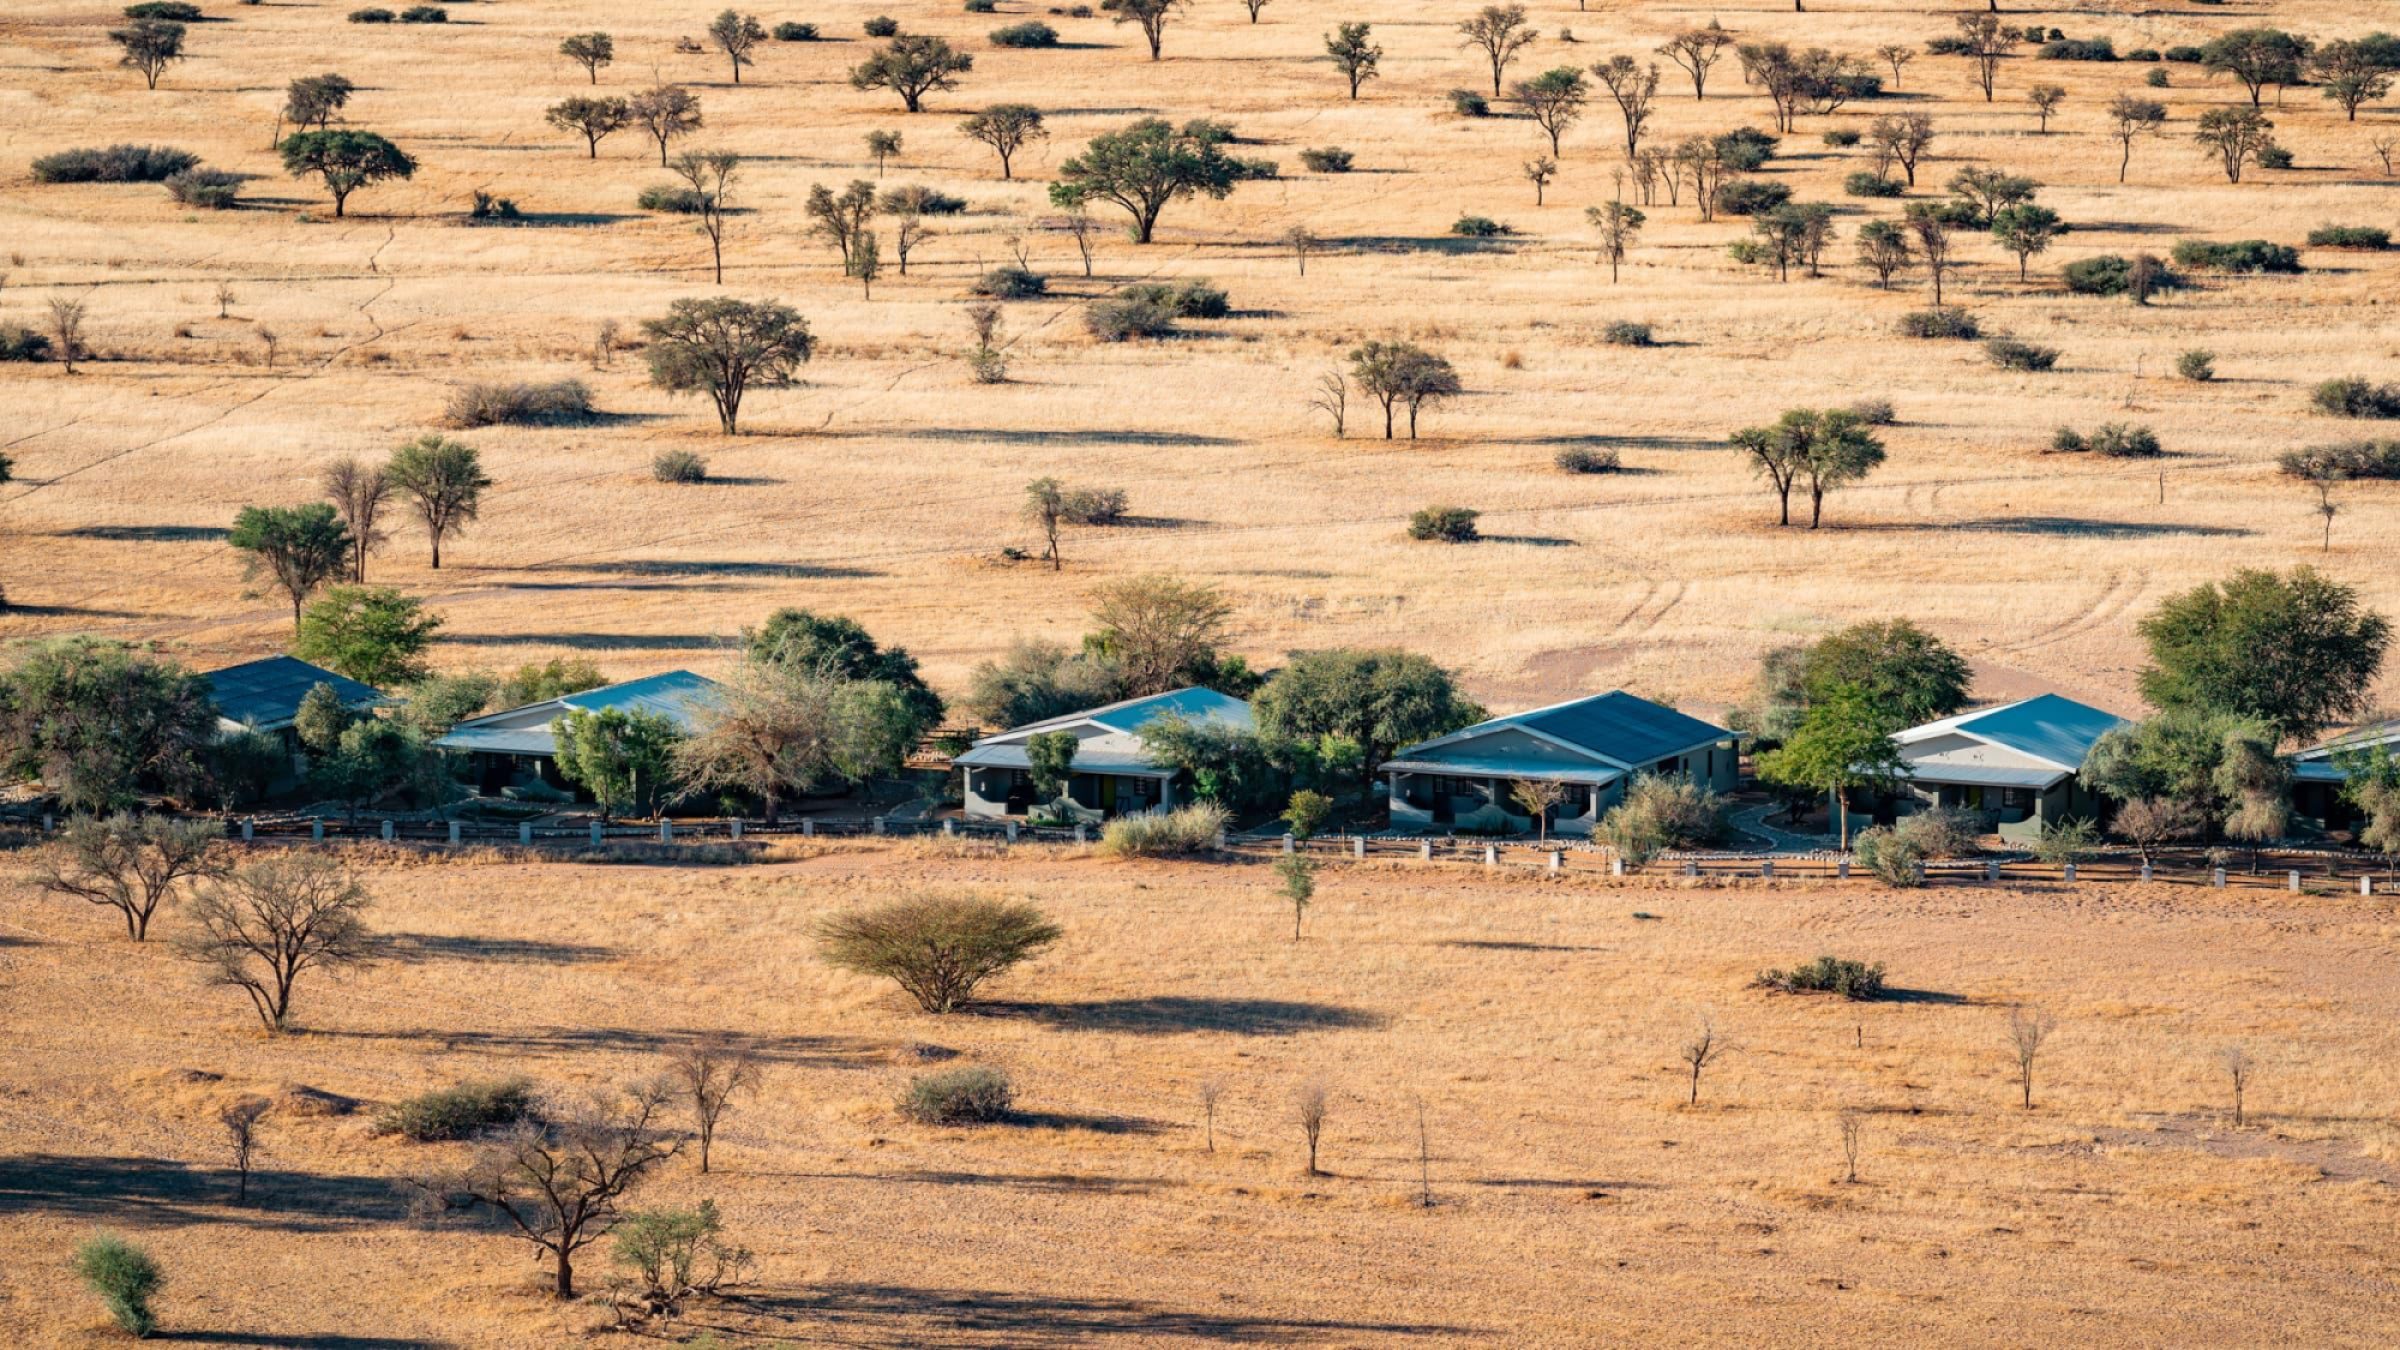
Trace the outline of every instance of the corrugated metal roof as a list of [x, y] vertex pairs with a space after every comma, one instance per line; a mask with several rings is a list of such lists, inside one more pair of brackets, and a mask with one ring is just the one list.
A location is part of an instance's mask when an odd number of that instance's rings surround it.
[[1926, 762], [1910, 766], [1908, 777], [1913, 783], [2026, 788], [2044, 790], [2074, 775], [2064, 771], [2027, 768], [1954, 760]]
[[1575, 766], [1552, 759], [1498, 755], [1429, 759], [1396, 759], [1383, 763], [1379, 770], [1458, 777], [1490, 777], [1502, 779], [1525, 779], [1606, 786], [1623, 778], [1625, 772], [1599, 765]]
[[461, 751], [551, 756], [556, 750], [549, 723], [569, 711], [597, 712], [609, 709], [646, 712], [665, 717], [687, 733], [697, 730], [699, 715], [716, 705], [722, 688], [716, 682], [688, 671], [676, 670], [465, 720], [435, 742], [443, 748]]
[[1488, 720], [1442, 738], [1401, 749], [1395, 757], [1404, 758], [1433, 746], [1468, 741], [1485, 734], [1513, 727], [1527, 729], [1621, 764], [1639, 768], [1691, 748], [1729, 738], [1734, 733], [1658, 704], [1619, 690]]
[[2093, 744], [2109, 731], [2126, 724], [2125, 719], [2055, 694], [2044, 694], [2026, 700], [1964, 715], [1950, 721], [1957, 731], [2048, 762], [2070, 772], [2079, 771]]
[[2340, 753], [2369, 750], [2377, 746], [2388, 746], [2400, 753], [2400, 718], [2353, 729], [2300, 752], [2294, 758], [2301, 762], [2328, 762]]
[[1137, 733], [1141, 727], [1161, 716], [1177, 715], [1195, 722], [1215, 722], [1247, 730], [1255, 724], [1248, 703], [1208, 688], [1194, 686], [1139, 698], [1125, 700], [1024, 725], [1001, 734], [1012, 738], [1087, 721], [1096, 723], [1121, 732]]
[[266, 731], [291, 726], [303, 699], [318, 683], [332, 686], [345, 707], [355, 710], [388, 702], [387, 696], [375, 688], [285, 654], [204, 673], [222, 718], [231, 723], [250, 725]]
[[[1160, 778], [1172, 777], [1173, 771], [1156, 767], [1137, 755], [1101, 751], [1088, 753], [1080, 748], [1069, 769], [1075, 773], [1098, 773]], [[1031, 767], [1025, 746], [1021, 743], [980, 744], [954, 758], [952, 762], [956, 766], [1025, 770]]]

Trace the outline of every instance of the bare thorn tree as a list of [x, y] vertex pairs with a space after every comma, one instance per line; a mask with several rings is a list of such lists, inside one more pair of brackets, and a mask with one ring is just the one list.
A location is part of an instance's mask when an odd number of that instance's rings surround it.
[[689, 184], [692, 191], [698, 230], [710, 240], [715, 283], [723, 284], [722, 246], [731, 191], [741, 162], [739, 154], [724, 151], [710, 152], [688, 151], [675, 157], [669, 168]]
[[51, 332], [64, 367], [63, 373], [70, 376], [76, 374], [76, 362], [85, 352], [82, 338], [87, 310], [85, 301], [53, 296], [48, 302]]
[[1858, 1179], [1858, 1163], [1864, 1130], [1865, 1114], [1857, 1109], [1846, 1109], [1840, 1113], [1837, 1122], [1840, 1142], [1845, 1164], [1845, 1184], [1855, 1184]]
[[1422, 1208], [1432, 1208], [1435, 1202], [1430, 1185], [1430, 1156], [1429, 1133], [1426, 1108], [1423, 1098], [1419, 1096], [1415, 1100], [1417, 1123], [1420, 1181], [1419, 1203]]
[[1095, 235], [1095, 223], [1084, 204], [1079, 201], [1068, 208], [1062, 220], [1063, 227], [1073, 238], [1081, 258], [1084, 274], [1087, 279], [1093, 275], [1093, 242]]
[[1305, 1137], [1308, 1155], [1307, 1175], [1322, 1175], [1319, 1165], [1319, 1154], [1322, 1131], [1328, 1112], [1328, 1090], [1322, 1081], [1312, 1080], [1300, 1088], [1295, 1098], [1295, 1118]]
[[1203, 1110], [1206, 1147], [1208, 1152], [1214, 1153], [1214, 1124], [1223, 1088], [1222, 1081], [1213, 1078], [1202, 1081], [1198, 1086], [1198, 1096]]
[[1702, 1076], [1707, 1067], [1727, 1053], [1730, 1047], [1716, 1031], [1710, 1017], [1702, 1015], [1698, 1020], [1693, 1031], [1678, 1050], [1678, 1057], [1689, 1069], [1689, 1093], [1686, 1104], [1696, 1105]]
[[1319, 239], [1305, 225], [1294, 225], [1284, 234], [1284, 241], [1291, 249], [1297, 263], [1299, 275], [1305, 278], [1307, 259], [1319, 246]]
[[237, 1173], [237, 1204], [247, 1202], [247, 1187], [253, 1161], [258, 1151], [258, 1125], [270, 1108], [270, 1101], [252, 1096], [221, 1109], [218, 1119], [225, 1130], [232, 1163]]
[[699, 1171], [709, 1173], [714, 1133], [736, 1094], [756, 1091], [764, 1070], [754, 1050], [744, 1043], [717, 1034], [675, 1051], [669, 1057], [669, 1075], [692, 1109], [699, 1140]]
[[251, 862], [205, 884], [188, 906], [196, 931], [179, 941], [182, 954], [203, 966], [209, 984], [242, 989], [270, 1034], [284, 1029], [288, 1021], [294, 988], [300, 976], [311, 969], [341, 970], [366, 964], [374, 955], [374, 939], [362, 920], [371, 897], [342, 863], [319, 855], [291, 854]]
[[212, 821], [178, 821], [165, 817], [122, 814], [104, 820], [79, 816], [62, 831], [58, 847], [35, 869], [34, 882], [45, 892], [112, 908], [121, 914], [129, 939], [143, 941], [155, 912], [172, 901], [184, 883], [222, 874], [222, 826]]
[[236, 301], [236, 294], [230, 283], [221, 282], [215, 287], [214, 297], [218, 310], [218, 315], [221, 320], [230, 318], [230, 305]]
[[342, 456], [329, 463], [320, 474], [320, 486], [333, 505], [349, 535], [351, 547], [351, 581], [355, 584], [366, 583], [368, 556], [388, 538], [378, 523], [382, 508], [397, 491], [382, 466], [368, 464], [354, 456]]
[[2243, 1048], [2237, 1045], [2224, 1048], [2218, 1055], [2219, 1063], [2229, 1078], [2233, 1096], [2233, 1123], [2237, 1129], [2243, 1127], [2246, 1121], [2245, 1104], [2246, 1092], [2255, 1069], [2255, 1062]]
[[1327, 415], [1331, 422], [1334, 436], [1339, 440], [1345, 435], [1348, 385], [1345, 377], [1337, 371], [1329, 371], [1320, 375], [1315, 392], [1309, 400], [1310, 407]]
[[2006, 1025], [2006, 1032], [2017, 1063], [2023, 1109], [2031, 1110], [2034, 1106], [2033, 1089], [2035, 1064], [2044, 1044], [2057, 1027], [2056, 1018], [2038, 1007], [2015, 1005], [2009, 1009]]

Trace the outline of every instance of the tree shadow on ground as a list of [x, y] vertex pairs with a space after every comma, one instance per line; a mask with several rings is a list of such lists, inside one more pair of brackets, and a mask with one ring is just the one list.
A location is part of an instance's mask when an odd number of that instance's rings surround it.
[[1124, 429], [1052, 430], [946, 427], [923, 427], [876, 433], [911, 440], [966, 441], [980, 440], [1023, 445], [1138, 445], [1165, 448], [1186, 448], [1235, 446], [1244, 443], [1237, 438], [1195, 433]]
[[456, 645], [514, 647], [524, 645], [551, 645], [570, 649], [607, 651], [643, 648], [659, 648], [679, 650], [710, 650], [728, 645], [721, 634], [657, 634], [578, 632], [519, 632], [496, 634], [443, 634], [443, 642]]
[[1478, 1328], [1444, 1324], [1252, 1315], [1234, 1311], [1187, 1311], [1137, 1299], [988, 1290], [928, 1289], [886, 1284], [824, 1284], [793, 1294], [754, 1293], [737, 1301], [755, 1312], [778, 1318], [827, 1322], [842, 1330], [844, 1340], [862, 1344], [921, 1345], [938, 1336], [942, 1343], [1036, 1347], [1076, 1346], [1119, 1340], [1147, 1343], [1177, 1340], [1230, 1344], [1291, 1345], [1334, 1342], [1353, 1343], [1380, 1337], [1421, 1337], [1455, 1340], [1483, 1335]]
[[0, 1216], [21, 1213], [64, 1214], [91, 1221], [228, 1224], [300, 1232], [331, 1232], [362, 1224], [403, 1222], [409, 1205], [388, 1179], [255, 1168], [250, 1175], [248, 1203], [233, 1205], [237, 1178], [227, 1169], [194, 1167], [176, 1160], [122, 1156], [32, 1154], [0, 1158]]
[[851, 1173], [829, 1172], [795, 1173], [746, 1173], [757, 1176], [778, 1176], [811, 1181], [853, 1181], [953, 1187], [986, 1187], [1049, 1194], [1105, 1194], [1148, 1195], [1167, 1189], [1170, 1183], [1154, 1178], [1065, 1173], [985, 1173], [942, 1170], [915, 1170], [886, 1173]]
[[305, 1347], [309, 1350], [444, 1350], [455, 1343], [400, 1337], [362, 1336], [340, 1333], [275, 1333], [208, 1331], [156, 1331], [148, 1339], [163, 1343], [206, 1344], [251, 1347]]
[[89, 539], [117, 542], [155, 543], [166, 542], [204, 542], [224, 540], [230, 532], [226, 527], [191, 525], [86, 525], [53, 532], [53, 537]]
[[[448, 1050], [472, 1050], [504, 1055], [562, 1055], [609, 1051], [661, 1056], [717, 1037], [716, 1031], [692, 1029], [635, 1030], [626, 1028], [549, 1026], [516, 1028], [504, 1031], [409, 1028], [386, 1030], [316, 1030], [312, 1035], [363, 1040], [408, 1041], [437, 1044]], [[825, 1068], [859, 1068], [887, 1062], [879, 1048], [858, 1039], [830, 1036], [754, 1036], [733, 1038], [770, 1064]]]
[[2246, 528], [2165, 522], [2114, 521], [2052, 516], [1980, 518], [1949, 522], [1920, 522], [1842, 525], [1834, 528], [1862, 532], [1934, 532], [1953, 531], [2123, 540], [2180, 537], [2221, 538], [2250, 537], [2257, 532]]
[[1108, 1135], [1133, 1136], [1153, 1136], [1167, 1133], [1174, 1127], [1167, 1123], [1147, 1118], [1060, 1112], [1013, 1111], [1004, 1119], [1006, 1124], [1025, 1127], [1080, 1131]]
[[612, 959], [617, 953], [612, 947], [542, 940], [404, 933], [382, 935], [384, 957], [406, 963], [441, 960], [513, 963], [578, 964]]
[[1602, 952], [1609, 949], [1595, 945], [1555, 944], [1516, 940], [1449, 939], [1438, 944], [1447, 947], [1475, 950], [1570, 953]]
[[1885, 985], [1879, 992], [1874, 1001], [1905, 1004], [1924, 1004], [1946, 1006], [1971, 1006], [1976, 1000], [1953, 992], [1931, 990]]
[[976, 1011], [990, 1015], [1028, 1018], [1055, 1029], [1150, 1035], [1213, 1031], [1252, 1036], [1281, 1036], [1316, 1030], [1373, 1029], [1384, 1025], [1381, 1016], [1341, 1005], [1275, 999], [1155, 996], [1135, 998], [1070, 1002], [1006, 1002], [977, 1004]]
[[609, 562], [566, 562], [537, 564], [527, 567], [495, 570], [534, 572], [574, 572], [624, 576], [670, 578], [704, 575], [734, 576], [784, 580], [836, 579], [866, 579], [883, 575], [877, 571], [840, 566], [729, 560], [628, 560]]

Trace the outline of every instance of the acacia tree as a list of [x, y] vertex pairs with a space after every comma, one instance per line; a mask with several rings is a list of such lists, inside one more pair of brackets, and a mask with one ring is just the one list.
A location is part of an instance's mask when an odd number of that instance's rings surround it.
[[2265, 151], [2275, 145], [2272, 135], [2273, 123], [2255, 108], [2211, 108], [2201, 114], [2194, 140], [2218, 156], [2230, 183], [2239, 183], [2245, 165], [2259, 160]]
[[2359, 106], [2385, 97], [2393, 84], [2392, 63], [2365, 44], [2345, 39], [2326, 43], [2312, 55], [2309, 71], [2323, 89], [2324, 97], [2342, 107], [2349, 121], [2356, 122]]
[[970, 54], [954, 51], [944, 39], [927, 35], [901, 34], [893, 37], [887, 47], [854, 69], [850, 78], [854, 89], [890, 88], [902, 97], [906, 111], [912, 114], [921, 111], [922, 98], [929, 92], [956, 88], [955, 77], [973, 68]]
[[1457, 395], [1462, 388], [1454, 367], [1445, 359], [1410, 343], [1399, 341], [1371, 341], [1350, 351], [1351, 378], [1383, 407], [1386, 440], [1394, 438], [1395, 409], [1407, 406], [1410, 438], [1416, 439], [1418, 409], [1423, 405]]
[[1151, 61], [1159, 61], [1163, 34], [1172, 12], [1181, 5], [1182, 0], [1103, 0], [1101, 8], [1111, 13], [1115, 23], [1132, 22], [1138, 24], [1148, 44]]
[[859, 241], [868, 233], [875, 210], [875, 192], [872, 184], [864, 180], [853, 180], [839, 195], [821, 184], [813, 185], [803, 208], [812, 220], [811, 231], [835, 247], [841, 255], [844, 275], [854, 275]]
[[759, 798], [767, 822], [777, 821], [783, 799], [834, 782], [857, 782], [898, 769], [920, 725], [900, 691], [887, 682], [849, 678], [825, 668], [753, 658], [738, 666], [697, 729], [677, 747], [676, 778], [688, 790], [738, 791]]
[[1072, 494], [1058, 479], [1046, 476], [1029, 482], [1022, 513], [1026, 520], [1042, 532], [1046, 546], [1046, 554], [1056, 572], [1063, 567], [1059, 546], [1062, 527], [1069, 517]]
[[345, 216], [347, 197], [360, 188], [391, 179], [412, 178], [418, 163], [386, 138], [374, 133], [354, 130], [300, 131], [282, 141], [280, 152], [286, 173], [295, 178], [313, 174], [320, 176], [335, 203], [337, 219]]
[[568, 36], [560, 42], [559, 53], [586, 68], [591, 85], [596, 86], [598, 69], [613, 62], [613, 38], [607, 32], [592, 32]]
[[658, 1124], [675, 1090], [664, 1078], [634, 1083], [618, 1093], [546, 1102], [537, 1121], [526, 1120], [477, 1144], [469, 1161], [457, 1171], [412, 1179], [421, 1211], [431, 1214], [479, 1208], [499, 1214], [553, 1266], [553, 1293], [562, 1300], [575, 1297], [574, 1261], [578, 1253], [608, 1234], [623, 1216], [622, 1205], [626, 1195], [681, 1148]]
[[650, 341], [646, 354], [652, 384], [677, 393], [700, 392], [710, 396], [726, 435], [738, 434], [738, 415], [744, 396], [751, 387], [779, 387], [790, 383], [798, 367], [813, 357], [814, 341], [805, 319], [792, 308], [773, 301], [752, 302], [723, 297], [674, 300], [664, 318], [644, 321], [643, 328]]
[[1146, 118], [1124, 129], [1095, 136], [1083, 153], [1065, 160], [1048, 192], [1054, 205], [1071, 210], [1094, 199], [1110, 201], [1128, 212], [1135, 243], [1152, 243], [1157, 217], [1170, 202], [1200, 194], [1221, 201], [1243, 180], [1260, 171], [1224, 152], [1231, 133], [1219, 123], [1193, 122], [1178, 130], [1162, 119]]
[[191, 882], [218, 876], [223, 873], [223, 825], [213, 820], [179, 820], [166, 816], [122, 813], [103, 819], [88, 815], [76, 816], [60, 833], [59, 844], [37, 867], [32, 878], [43, 892], [114, 909], [120, 913], [130, 940], [144, 941], [153, 916]]
[[227, 537], [228, 545], [248, 555], [244, 576], [255, 577], [263, 574], [290, 600], [296, 632], [305, 600], [321, 586], [341, 574], [350, 558], [352, 541], [332, 505], [323, 502], [291, 507], [244, 506], [238, 514]]
[[1854, 789], [1887, 786], [1906, 774], [1898, 746], [1891, 740], [1891, 713], [1857, 686], [1842, 686], [1828, 691], [1808, 708], [1795, 732], [1781, 746], [1757, 755], [1757, 776], [1769, 783], [1829, 796], [1836, 817], [1839, 846], [1849, 848], [1848, 795]]
[[603, 821], [618, 813], [645, 813], [655, 808], [672, 769], [675, 747], [683, 737], [678, 724], [663, 715], [641, 709], [608, 708], [595, 711], [574, 709], [551, 724], [561, 777], [592, 792]]
[[327, 464], [318, 480], [349, 536], [351, 546], [350, 581], [364, 584], [368, 556], [387, 539], [379, 524], [380, 512], [395, 491], [384, 468], [366, 463], [354, 456], [342, 456]]
[[1560, 153], [1560, 139], [1566, 129], [1579, 119], [1588, 96], [1588, 86], [1580, 70], [1561, 66], [1546, 72], [1532, 80], [1518, 82], [1512, 87], [1511, 96], [1548, 137], [1554, 155]]
[[729, 57], [734, 84], [740, 84], [742, 67], [753, 63], [752, 51], [769, 36], [760, 21], [755, 15], [740, 15], [730, 8], [723, 11], [712, 21], [707, 30], [710, 40]]
[[660, 85], [635, 95], [627, 102], [631, 120], [642, 127], [658, 146], [660, 167], [667, 167], [670, 140], [696, 130], [703, 124], [700, 98], [680, 85]]
[[2263, 88], [2268, 83], [2287, 86], [2298, 83], [2311, 49], [2307, 39], [2270, 27], [2251, 27], [2224, 33], [2202, 46], [2201, 63], [2208, 71], [2232, 75], [2248, 91], [2252, 108], [2260, 107]]
[[395, 491], [412, 504], [429, 538], [431, 568], [439, 570], [442, 541], [460, 532], [479, 515], [481, 495], [493, 482], [482, 470], [478, 452], [462, 443], [431, 433], [398, 449], [385, 470]]
[[1876, 220], [1862, 224], [1857, 236], [1858, 261], [1876, 274], [1878, 287], [1888, 289], [1892, 276], [1914, 261], [1914, 251], [1910, 244], [1908, 232], [1892, 221]]
[[219, 718], [208, 680], [172, 662], [150, 658], [123, 644], [81, 635], [35, 643], [0, 678], [0, 764], [19, 779], [36, 780], [70, 812], [96, 812], [133, 807], [144, 790], [161, 790], [187, 802], [209, 783], [204, 756], [220, 740]]
[[1585, 217], [1599, 231], [1602, 253], [1610, 261], [1612, 285], [1617, 281], [1620, 266], [1646, 220], [1642, 211], [1624, 204], [1620, 197], [1603, 206], [1587, 208]]
[[356, 86], [340, 74], [328, 73], [323, 75], [296, 77], [287, 84], [286, 104], [282, 112], [283, 118], [301, 130], [328, 128], [332, 119], [345, 107]]
[[2039, 134], [2047, 135], [2049, 119], [2064, 100], [2067, 92], [2062, 86], [2050, 84], [2034, 85], [2028, 92], [2028, 102], [2036, 109], [2039, 120]]
[[1350, 99], [1356, 102], [1362, 83], [1379, 77], [1378, 65], [1384, 49], [1371, 41], [1369, 23], [1338, 23], [1336, 33], [1325, 35], [1324, 42], [1328, 57], [1347, 79]]
[[1094, 588], [1087, 646], [1119, 667], [1125, 697], [1140, 698], [1200, 682], [1224, 666], [1217, 653], [1233, 608], [1216, 587], [1170, 576], [1153, 574], [1119, 579]]
[[1706, 84], [1711, 69], [1722, 57], [1724, 51], [1735, 40], [1713, 20], [1705, 27], [1686, 30], [1677, 34], [1656, 51], [1667, 56], [1691, 77], [1696, 101], [1704, 101]]
[[896, 982], [926, 1014], [951, 1014], [966, 1005], [982, 983], [1039, 954], [1064, 935], [1035, 905], [972, 894], [917, 894], [868, 909], [829, 917], [818, 924], [816, 934], [823, 960], [834, 967]]
[[268, 1033], [280, 1032], [288, 1024], [296, 982], [309, 970], [345, 970], [368, 963], [375, 953], [375, 941], [362, 919], [371, 897], [345, 865], [322, 854], [290, 853], [259, 858], [207, 881], [186, 905], [192, 929], [177, 942], [180, 953], [204, 967], [209, 984], [242, 989]]
[[1924, 112], [1877, 117], [1870, 125], [1868, 135], [1877, 152], [1880, 170], [1892, 163], [1902, 165], [1908, 185], [1914, 186], [1918, 161], [1935, 137], [1932, 119]]
[[692, 1111], [699, 1145], [699, 1171], [709, 1173], [714, 1132], [736, 1095], [756, 1091], [764, 1072], [757, 1051], [748, 1044], [723, 1035], [705, 1037], [669, 1054], [669, 1074]]
[[546, 113], [548, 123], [562, 131], [582, 135], [587, 141], [588, 158], [596, 159], [598, 143], [608, 135], [628, 125], [633, 118], [626, 99], [607, 97], [573, 96], [551, 106]]
[[2111, 122], [2110, 135], [2121, 144], [2120, 184], [2126, 181], [2133, 144], [2139, 137], [2160, 134], [2167, 117], [2167, 107], [2161, 102], [2122, 93], [2110, 102], [2108, 111]]
[[1821, 526], [1822, 500], [1830, 492], [1866, 476], [1885, 459], [1885, 449], [1857, 414], [1845, 409], [1817, 410], [1803, 408], [1787, 411], [1771, 426], [1745, 428], [1733, 434], [1731, 444], [1779, 491], [1780, 525], [1790, 525], [1789, 495], [1805, 478], [1812, 506], [1810, 529]]
[[2139, 675], [2143, 698], [2159, 709], [2226, 713], [2263, 720], [2278, 739], [2302, 739], [2364, 709], [2393, 637], [2389, 619], [2362, 604], [2357, 590], [2304, 566], [2287, 574], [2245, 568], [2221, 583], [2208, 583], [2171, 597], [2137, 626], [2150, 649], [2150, 665]]
[[1975, 63], [1976, 79], [1988, 102], [1993, 101], [1999, 64], [2020, 44], [2019, 30], [2006, 26], [1996, 13], [1988, 13], [1959, 15], [1956, 20], [1960, 35], [1961, 52]]
[[675, 158], [668, 167], [689, 185], [699, 231], [711, 242], [714, 280], [720, 286], [723, 282], [722, 248], [731, 193], [740, 165], [740, 155], [727, 151], [686, 151]]
[[1932, 282], [1934, 303], [1937, 308], [1942, 304], [1944, 281], [1947, 273], [1953, 268], [1951, 227], [1941, 214], [1923, 202], [1910, 205], [1904, 220], [1914, 236]]
[[1464, 39], [1460, 45], [1477, 47], [1483, 50], [1490, 64], [1493, 97], [1500, 96], [1505, 68], [1513, 62], [1520, 51], [1538, 39], [1539, 31], [1530, 27], [1527, 12], [1523, 4], [1487, 5], [1478, 14], [1459, 24], [1458, 29]]
[[1251, 24], [1256, 25], [1259, 20], [1260, 12], [1270, 0], [1241, 0], [1248, 14]]
[[111, 30], [108, 36], [121, 48], [120, 65], [135, 69], [144, 75], [147, 87], [154, 90], [160, 76], [169, 64], [185, 58], [184, 45], [186, 30], [184, 24], [154, 19], [138, 19], [128, 27]]
[[982, 143], [993, 149], [1002, 164], [1004, 180], [1012, 179], [1012, 156], [1031, 140], [1048, 138], [1042, 112], [1032, 105], [1020, 103], [1003, 103], [986, 108], [961, 122], [960, 129], [969, 139]]
[[2020, 266], [2020, 282], [2026, 280], [2029, 257], [2046, 251], [2067, 227], [2057, 212], [2035, 203], [2023, 202], [2004, 207], [1993, 215], [1991, 233], [1998, 243], [2018, 257]]
[[1630, 56], [1619, 55], [1592, 67], [1593, 72], [1609, 91], [1620, 109], [1625, 129], [1627, 161], [1638, 161], [1640, 141], [1646, 124], [1651, 115], [1661, 75], [1661, 68], [1654, 62], [1645, 67], [1638, 66]]

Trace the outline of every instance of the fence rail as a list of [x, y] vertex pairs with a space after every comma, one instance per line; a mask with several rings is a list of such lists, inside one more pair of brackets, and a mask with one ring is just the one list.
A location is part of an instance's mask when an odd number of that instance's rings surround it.
[[[605, 848], [617, 844], [696, 845], [799, 838], [946, 837], [1014, 845], [1081, 846], [1098, 841], [1099, 831], [1082, 825], [1064, 828], [955, 818], [822, 820], [811, 817], [770, 822], [735, 819], [593, 823], [573, 827], [476, 821], [394, 820], [355, 821], [296, 815], [252, 815], [227, 820], [228, 839], [244, 843], [382, 843], [417, 845]], [[1871, 875], [1844, 853], [1668, 852], [1636, 867], [1606, 846], [1579, 840], [1536, 841], [1336, 834], [1311, 839], [1245, 833], [1218, 838], [1214, 856], [1263, 861], [1289, 855], [1334, 862], [1406, 862], [1493, 871], [1685, 881], [1872, 881]], [[2400, 894], [2400, 872], [2393, 859], [2328, 850], [2267, 849], [2254, 865], [2218, 865], [2193, 851], [2174, 851], [2151, 863], [2123, 854], [2100, 854], [2072, 863], [2046, 863], [2021, 854], [1918, 864], [1915, 879], [1925, 884], [2143, 882], [2307, 893]], [[45, 835], [58, 828], [54, 816], [38, 821]]]

